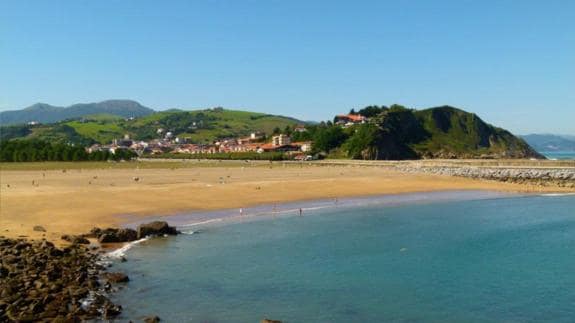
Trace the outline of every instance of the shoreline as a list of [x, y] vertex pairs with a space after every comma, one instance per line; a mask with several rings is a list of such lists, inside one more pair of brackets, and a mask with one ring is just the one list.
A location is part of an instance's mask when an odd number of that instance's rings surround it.
[[[136, 216], [127, 216], [120, 227], [127, 228], [134, 228], [139, 225], [151, 221], [165, 221], [181, 230], [192, 227], [214, 223], [230, 223], [236, 221], [248, 221], [256, 219], [272, 219], [276, 217], [298, 216], [300, 208], [304, 214], [313, 213], [343, 208], [352, 208], [362, 206], [372, 206], [391, 207], [412, 204], [435, 203], [454, 201], [469, 201], [515, 197], [546, 195], [538, 193], [501, 191], [493, 190], [459, 190], [420, 191], [397, 193], [354, 196], [346, 196], [338, 198], [328, 198], [300, 200], [251, 205], [240, 208], [229, 208], [200, 211], [186, 211], [170, 214], [140, 218]], [[575, 194], [575, 193], [548, 193], [555, 195]]]
[[[324, 199], [353, 199], [394, 194], [476, 190], [518, 193], [556, 193], [575, 192], [574, 188], [543, 186], [432, 174], [405, 172], [393, 167], [384, 166], [387, 162], [366, 163], [361, 161], [330, 165], [314, 163], [273, 163], [247, 162], [225, 163], [201, 161], [180, 163], [173, 161], [165, 163], [157, 161], [112, 164], [55, 163], [45, 170], [38, 169], [39, 165], [32, 165], [30, 170], [23, 169], [13, 170], [0, 169], [0, 201], [2, 205], [0, 212], [0, 234], [11, 238], [46, 239], [58, 245], [67, 245], [59, 238], [64, 234], [80, 234], [88, 231], [93, 227], [120, 227], [137, 221], [144, 222], [156, 218], [171, 221], [182, 214], [201, 214], [214, 211], [247, 209], [286, 203], [303, 204]], [[42, 226], [46, 232], [32, 230], [36, 226]], [[28, 165], [12, 165], [24, 168]]]

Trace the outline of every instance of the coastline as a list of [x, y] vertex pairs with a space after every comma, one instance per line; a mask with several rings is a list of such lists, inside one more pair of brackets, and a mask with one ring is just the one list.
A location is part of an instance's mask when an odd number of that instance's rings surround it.
[[[433, 191], [409, 192], [359, 196], [352, 196], [337, 198], [289, 201], [278, 203], [253, 205], [240, 208], [231, 208], [193, 212], [182, 212], [175, 214], [154, 216], [142, 218], [136, 216], [124, 217], [125, 222], [121, 226], [127, 228], [134, 228], [141, 224], [151, 221], [167, 221], [184, 233], [196, 227], [207, 226], [218, 223], [223, 224], [248, 221], [270, 219], [281, 217], [299, 216], [302, 210], [301, 216], [305, 216], [329, 211], [335, 209], [346, 209], [364, 206], [371, 206], [392, 207], [413, 204], [437, 203], [455, 201], [469, 201], [539, 195], [539, 193], [522, 193], [488, 190], [439, 190]], [[575, 193], [548, 193], [554, 195], [575, 194]]]
[[[123, 226], [136, 221], [147, 221], [154, 217], [169, 221], [180, 214], [256, 207], [257, 206], [289, 203], [304, 204], [310, 201], [381, 196], [381, 195], [456, 190], [483, 190], [503, 192], [536, 193], [574, 192], [574, 189], [492, 181], [440, 175], [403, 172], [392, 167], [366, 167], [350, 164], [326, 165], [311, 163], [221, 163], [217, 162], [181, 163], [140, 162], [132, 164], [118, 164], [122, 168], [115, 168], [106, 164], [99, 165], [100, 168], [83, 168], [82, 164], [61, 164], [51, 168], [33, 168], [29, 170], [1, 170], [1, 186], [0, 235], [15, 238], [46, 239], [58, 245], [66, 245], [59, 237], [63, 234], [79, 234], [87, 232], [93, 227], [114, 227]], [[33, 231], [33, 226], [44, 226], [46, 232]]]

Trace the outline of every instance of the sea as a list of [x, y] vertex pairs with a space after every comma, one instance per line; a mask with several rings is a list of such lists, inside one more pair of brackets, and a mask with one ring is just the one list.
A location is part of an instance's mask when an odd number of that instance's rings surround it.
[[[392, 195], [376, 198], [316, 201], [303, 205], [301, 215], [297, 204], [276, 205], [243, 210], [241, 217], [232, 209], [233, 216], [221, 217], [225, 212], [204, 215], [199, 224], [187, 223], [199, 218], [182, 215], [179, 225], [186, 234], [143, 241], [123, 250], [127, 262], [116, 262], [110, 270], [126, 272], [131, 280], [111, 297], [125, 308], [119, 320], [140, 320], [147, 315], [158, 315], [164, 322], [258, 322], [265, 318], [291, 322], [575, 322], [575, 194], [504, 194], [476, 191]], [[210, 215], [222, 221], [206, 220]]]
[[544, 155], [544, 156], [551, 160], [575, 160], [575, 151], [544, 151], [540, 153]]

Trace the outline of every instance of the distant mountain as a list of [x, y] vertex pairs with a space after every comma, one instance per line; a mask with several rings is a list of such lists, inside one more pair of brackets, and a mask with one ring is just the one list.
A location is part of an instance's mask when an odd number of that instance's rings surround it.
[[548, 152], [555, 151], [575, 151], [575, 136], [566, 136], [550, 134], [528, 134], [521, 137], [526, 141], [535, 149], [540, 152], [544, 151]]
[[90, 115], [101, 114], [113, 115], [125, 118], [145, 116], [154, 113], [154, 110], [143, 106], [137, 102], [129, 100], [108, 100], [96, 103], [87, 103], [75, 104], [68, 107], [58, 107], [43, 103], [38, 103], [21, 110], [8, 111], [0, 112], [0, 125], [7, 125], [22, 124], [30, 122], [52, 123], [68, 119], [78, 118]]

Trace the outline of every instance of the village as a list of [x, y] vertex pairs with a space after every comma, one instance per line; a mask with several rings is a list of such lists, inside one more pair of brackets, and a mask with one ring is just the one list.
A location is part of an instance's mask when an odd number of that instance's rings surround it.
[[[266, 153], [273, 152], [286, 154], [294, 159], [307, 160], [312, 158], [311, 154], [313, 141], [292, 141], [291, 136], [282, 133], [271, 136], [271, 141], [262, 131], [255, 131], [244, 137], [218, 139], [210, 143], [193, 143], [187, 138], [181, 138], [162, 128], [157, 128], [156, 133], [161, 138], [147, 141], [133, 139], [126, 133], [122, 139], [115, 139], [109, 144], [95, 144], [87, 148], [88, 153], [99, 151], [108, 151], [113, 154], [120, 149], [134, 151], [138, 156], [151, 155], [178, 154], [199, 155], [228, 153]], [[335, 124], [344, 128], [367, 122], [367, 118], [357, 114], [345, 114], [335, 116]], [[294, 126], [294, 132], [306, 132], [307, 128], [303, 125]]]
[[174, 136], [171, 132], [164, 132], [163, 129], [158, 129], [158, 133], [164, 136], [160, 139], [156, 139], [148, 141], [142, 141], [134, 140], [127, 134], [121, 139], [114, 139], [112, 143], [107, 145], [99, 144], [94, 144], [86, 149], [90, 153], [97, 151], [108, 151], [114, 153], [120, 149], [131, 150], [140, 156], [147, 155], [178, 154], [188, 154], [197, 155], [227, 153], [245, 153], [250, 152], [254, 153], [275, 152], [285, 153], [297, 159], [306, 158], [308, 153], [312, 150], [312, 141], [298, 142], [292, 142], [290, 136], [284, 134], [280, 134], [272, 136], [270, 141], [266, 140], [265, 134], [261, 132], [252, 132], [249, 136], [243, 137], [219, 139], [207, 144], [189, 143], [188, 139]]

